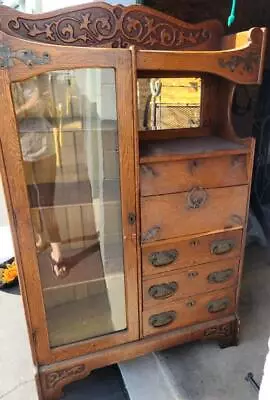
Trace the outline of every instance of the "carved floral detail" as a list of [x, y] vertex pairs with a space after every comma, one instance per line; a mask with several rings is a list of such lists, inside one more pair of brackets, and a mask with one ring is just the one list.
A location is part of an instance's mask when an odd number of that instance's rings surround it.
[[68, 45], [73, 45], [99, 47], [128, 47], [131, 45], [135, 45], [141, 48], [162, 49], [166, 50], [171, 49], [178, 50], [197, 46], [209, 40], [211, 35], [208, 30], [200, 28], [194, 28], [167, 21], [165, 16], [156, 15], [146, 8], [142, 12], [138, 6], [137, 10], [127, 8], [119, 6], [94, 6], [78, 11], [74, 11], [53, 17], [34, 21], [20, 16], [9, 21], [8, 26], [10, 30], [14, 32], [19, 36], [26, 38], [33, 38], [37, 41], [45, 43], [52, 43]]
[[227, 59], [223, 58], [219, 58], [218, 60], [219, 66], [223, 68], [227, 68], [230, 72], [234, 72], [240, 68], [238, 67], [242, 67], [242, 73], [245, 72], [247, 73], [252, 74], [259, 64], [260, 60], [260, 58], [259, 54], [255, 51], [250, 51], [240, 55], [234, 55]]
[[216, 326], [209, 328], [204, 331], [204, 335], [205, 337], [218, 336], [223, 336], [228, 337], [232, 335], [233, 331], [233, 325], [232, 323], [228, 323], [222, 325]]
[[67, 368], [53, 372], [47, 374], [46, 377], [46, 385], [48, 389], [54, 389], [58, 383], [71, 377], [76, 377], [77, 375], [81, 375], [85, 373], [86, 369], [85, 365], [81, 364], [81, 365], [74, 366], [70, 368]]

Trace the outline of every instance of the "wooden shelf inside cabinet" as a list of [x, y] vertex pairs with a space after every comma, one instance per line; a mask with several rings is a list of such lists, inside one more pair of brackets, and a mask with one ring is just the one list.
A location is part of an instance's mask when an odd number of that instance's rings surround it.
[[140, 145], [140, 164], [162, 161], [188, 159], [203, 158], [224, 155], [243, 154], [247, 154], [250, 150], [249, 146], [245, 143], [237, 143], [229, 141], [217, 136], [211, 136], [207, 137], [187, 138], [175, 138], [175, 139], [143, 141]]

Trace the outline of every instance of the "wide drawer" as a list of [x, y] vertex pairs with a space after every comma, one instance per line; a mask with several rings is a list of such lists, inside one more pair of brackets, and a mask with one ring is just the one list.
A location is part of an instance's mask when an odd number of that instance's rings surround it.
[[161, 276], [146, 280], [143, 283], [143, 305], [144, 309], [162, 304], [164, 304], [169, 301], [174, 301], [183, 298], [222, 289], [226, 287], [234, 286], [237, 284], [239, 259], [229, 259], [190, 268], [180, 272], [176, 272], [168, 274], [161, 274]]
[[142, 271], [144, 279], [150, 275], [162, 273], [184, 268], [195, 265], [239, 256], [241, 248], [242, 229], [233, 229], [226, 231], [222, 231], [218, 233], [211, 234], [190, 236], [189, 238], [181, 239], [174, 239], [158, 241], [143, 245], [141, 249], [142, 253]]
[[193, 296], [176, 302], [168, 302], [165, 304], [143, 311], [143, 332], [144, 336], [158, 334], [162, 332], [196, 324], [202, 322], [210, 320], [218, 319], [233, 313], [235, 310], [235, 288], [228, 288], [218, 291], [212, 292], [202, 295]]
[[246, 210], [248, 195], [248, 185], [223, 188], [213, 189], [195, 188], [188, 192], [165, 195], [145, 197], [141, 197], [141, 242], [143, 243], [186, 235], [208, 232], [236, 227], [243, 227], [246, 216]]
[[208, 188], [223, 187], [248, 184], [247, 157], [246, 153], [237, 155], [229, 155], [220, 157], [206, 158], [200, 158], [188, 160], [178, 161], [159, 162], [142, 164], [140, 167], [140, 188], [142, 196], [146, 196], [163, 194], [181, 192], [187, 191], [191, 189], [195, 186], [200, 186]]

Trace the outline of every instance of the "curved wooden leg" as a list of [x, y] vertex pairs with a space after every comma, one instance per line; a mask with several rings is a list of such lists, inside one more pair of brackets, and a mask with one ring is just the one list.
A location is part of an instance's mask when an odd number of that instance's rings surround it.
[[63, 393], [63, 388], [67, 385], [75, 381], [80, 380], [86, 377], [90, 374], [91, 370], [84, 364], [78, 363], [74, 360], [72, 365], [67, 363], [67, 367], [59, 367], [53, 365], [49, 367], [42, 367], [39, 372], [38, 385], [40, 389], [40, 394], [41, 400], [58, 400], [62, 397]]

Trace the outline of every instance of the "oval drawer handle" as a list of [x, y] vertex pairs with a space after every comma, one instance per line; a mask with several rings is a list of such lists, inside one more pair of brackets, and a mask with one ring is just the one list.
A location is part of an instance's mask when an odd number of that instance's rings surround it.
[[154, 225], [154, 226], [147, 231], [148, 232], [142, 233], [142, 235], [141, 242], [143, 243], [150, 240], [154, 240], [155, 238], [159, 233], [161, 229], [162, 228], [158, 225]]
[[151, 297], [158, 300], [159, 299], [164, 299], [168, 298], [172, 296], [176, 293], [178, 289], [178, 285], [177, 282], [173, 281], [173, 282], [158, 284], [160, 285], [154, 285], [149, 288], [148, 292]]
[[173, 249], [164, 251], [156, 252], [152, 252], [148, 257], [148, 261], [155, 267], [161, 267], [166, 266], [174, 262], [177, 258], [179, 254], [177, 250], [176, 249]]
[[188, 208], [193, 209], [197, 209], [203, 206], [206, 202], [208, 196], [206, 190], [202, 188], [198, 187], [196, 188], [194, 188], [187, 194], [187, 198]]
[[164, 312], [150, 316], [149, 320], [149, 324], [153, 327], [156, 328], [166, 326], [172, 323], [176, 318], [176, 312], [174, 311], [167, 311], [169, 312]]
[[222, 255], [228, 253], [234, 249], [235, 245], [235, 241], [231, 239], [222, 239], [220, 240], [216, 240], [212, 242], [210, 246], [211, 252], [212, 254], [217, 255]]
[[208, 312], [212, 314], [214, 313], [218, 313], [226, 310], [228, 307], [230, 303], [230, 299], [226, 297], [221, 299], [220, 299], [209, 302], [207, 306]]
[[209, 283], [222, 283], [227, 281], [230, 280], [233, 275], [234, 271], [233, 269], [225, 269], [227, 270], [218, 271], [211, 273], [208, 275], [207, 279]]

